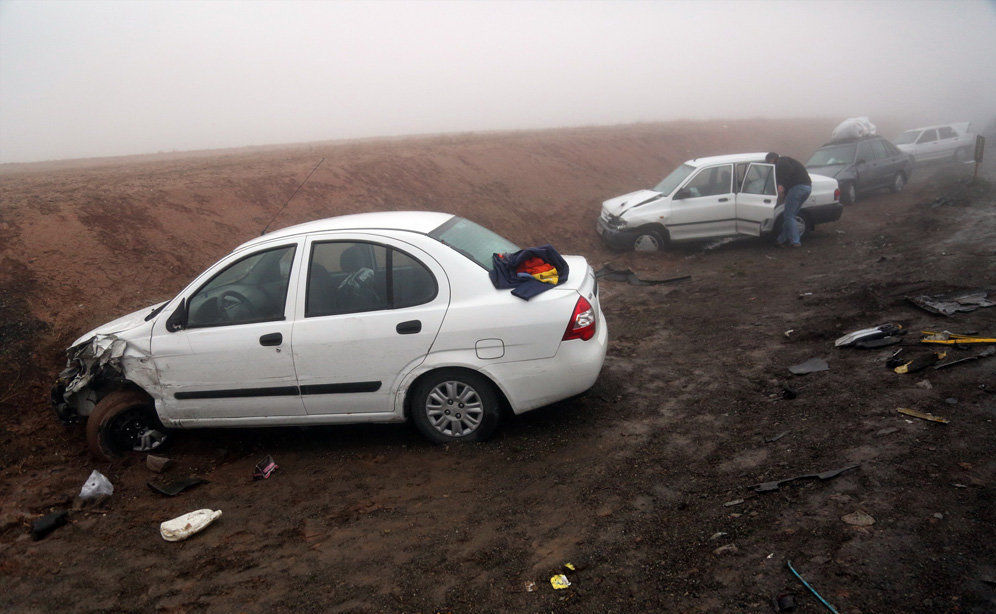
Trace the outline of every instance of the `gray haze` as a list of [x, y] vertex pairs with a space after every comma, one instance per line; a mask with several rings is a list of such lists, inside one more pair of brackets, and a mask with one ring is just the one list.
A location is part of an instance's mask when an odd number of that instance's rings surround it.
[[0, 0], [0, 162], [25, 161], [405, 134], [610, 124], [677, 119], [870, 115], [874, 121], [936, 122], [966, 120], [985, 125], [996, 115], [996, 15], [993, 2], [568, 2], [48, 2]]

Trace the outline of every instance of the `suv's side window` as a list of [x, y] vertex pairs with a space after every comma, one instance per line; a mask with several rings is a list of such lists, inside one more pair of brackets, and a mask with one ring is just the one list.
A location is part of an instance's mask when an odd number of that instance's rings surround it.
[[408, 307], [429, 302], [437, 295], [438, 287], [434, 276], [422, 263], [402, 251], [382, 245], [364, 242], [338, 241], [313, 243], [308, 273], [305, 312], [305, 317], [312, 317]]
[[723, 165], [702, 169], [684, 188], [689, 191], [691, 197], [700, 197], [727, 194], [732, 193], [732, 165]]
[[857, 161], [869, 162], [873, 160], [877, 157], [875, 152], [872, 148], [870, 141], [865, 141], [858, 143], [856, 157]]
[[296, 246], [290, 245], [261, 251], [239, 259], [214, 276], [190, 297], [187, 328], [230, 325], [279, 320], [283, 320], [290, 273]]
[[937, 140], [937, 132], [935, 129], [931, 129], [924, 132], [920, 137], [917, 142], [918, 144], [930, 142], [933, 142]]
[[952, 128], [948, 127], [940, 127], [939, 130], [939, 138], [942, 139], [954, 138], [956, 135]]
[[872, 154], [874, 158], [884, 158], [889, 157], [889, 153], [882, 140], [877, 139], [870, 142], [872, 150]]

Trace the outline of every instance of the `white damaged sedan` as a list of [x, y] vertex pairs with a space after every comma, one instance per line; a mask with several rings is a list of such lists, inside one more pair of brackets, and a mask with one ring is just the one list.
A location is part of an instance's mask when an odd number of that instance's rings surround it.
[[94, 454], [105, 457], [160, 447], [171, 428], [263, 426], [412, 421], [430, 441], [482, 441], [494, 431], [504, 408], [519, 414], [580, 393], [594, 384], [604, 360], [608, 337], [594, 273], [582, 256], [564, 256], [570, 271], [567, 279], [527, 301], [495, 288], [489, 277], [493, 253], [513, 253], [520, 248], [500, 236], [464, 218], [433, 212], [383, 212], [336, 217], [289, 227], [249, 241], [205, 271], [172, 300], [113, 321], [83, 335], [67, 351], [69, 359], [52, 392], [53, 407], [63, 421], [87, 420], [87, 440]]

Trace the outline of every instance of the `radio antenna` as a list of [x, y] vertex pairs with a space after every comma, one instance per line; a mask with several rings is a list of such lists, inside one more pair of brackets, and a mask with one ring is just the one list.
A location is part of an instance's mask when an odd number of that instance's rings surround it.
[[282, 207], [277, 211], [261, 232], [260, 237], [266, 233], [269, 226], [286, 207], [299, 191], [307, 182], [322, 163], [324, 162], [325, 158], [323, 157], [315, 166], [306, 178], [298, 186]]

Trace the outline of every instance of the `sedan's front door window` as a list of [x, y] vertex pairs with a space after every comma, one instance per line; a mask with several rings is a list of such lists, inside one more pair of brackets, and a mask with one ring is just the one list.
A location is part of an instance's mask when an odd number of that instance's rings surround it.
[[930, 142], [933, 142], [937, 140], [937, 133], [935, 129], [931, 129], [924, 132], [917, 142], [918, 144]]
[[189, 301], [187, 327], [191, 328], [240, 324], [279, 320], [283, 320], [291, 268], [296, 246], [290, 245], [258, 252], [242, 258], [223, 269], [192, 295]]

